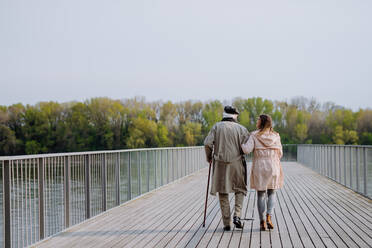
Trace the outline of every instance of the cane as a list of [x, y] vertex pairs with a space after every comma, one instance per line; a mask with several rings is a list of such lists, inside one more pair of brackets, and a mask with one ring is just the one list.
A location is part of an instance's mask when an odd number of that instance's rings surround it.
[[205, 203], [204, 216], [203, 227], [205, 227], [206, 214], [207, 208], [208, 195], [209, 187], [210, 178], [211, 166], [212, 162], [210, 162], [209, 165], [208, 180], [207, 187], [206, 196]]

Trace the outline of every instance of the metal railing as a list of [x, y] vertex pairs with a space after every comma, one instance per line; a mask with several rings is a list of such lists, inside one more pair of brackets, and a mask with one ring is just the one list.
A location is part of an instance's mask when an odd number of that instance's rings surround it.
[[[28, 246], [72, 226], [152, 190], [186, 176], [207, 166], [203, 147], [184, 147], [182, 148], [163, 148], [54, 154], [23, 156], [0, 157], [0, 217], [0, 246], [7, 247], [23, 247]], [[283, 156], [282, 161], [297, 161], [330, 178], [370, 198], [372, 194], [372, 146], [303, 145], [283, 145]]]
[[0, 158], [1, 187], [0, 208], [2, 240], [0, 246], [9, 247], [23, 247], [28, 246], [54, 234], [141, 195], [190, 174], [207, 166], [203, 147], [185, 147], [183, 148], [164, 148], [73, 153], [2, 157]]
[[326, 176], [343, 185], [369, 198], [372, 198], [372, 146], [360, 146], [338, 145], [298, 145], [298, 161], [322, 175]]

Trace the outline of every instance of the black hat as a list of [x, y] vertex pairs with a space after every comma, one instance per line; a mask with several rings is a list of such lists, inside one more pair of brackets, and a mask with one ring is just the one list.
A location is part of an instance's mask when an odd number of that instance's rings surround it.
[[230, 114], [235, 114], [239, 115], [239, 113], [236, 108], [233, 107], [228, 105], [229, 106], [225, 106], [224, 108], [224, 112]]

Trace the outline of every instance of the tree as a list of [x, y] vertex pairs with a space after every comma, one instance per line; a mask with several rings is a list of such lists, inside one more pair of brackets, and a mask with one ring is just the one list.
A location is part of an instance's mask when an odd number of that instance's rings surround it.
[[299, 143], [303, 143], [307, 137], [308, 133], [307, 135], [308, 130], [307, 125], [304, 123], [298, 123], [300, 124], [296, 124], [295, 129], [296, 138], [298, 139]]
[[202, 136], [201, 133], [202, 129], [202, 125], [200, 123], [192, 122], [187, 122], [186, 124], [182, 126], [182, 130], [184, 142], [183, 144], [187, 146], [194, 146], [198, 144], [201, 144], [201, 140]]
[[202, 115], [204, 119], [204, 121], [203, 125], [205, 133], [206, 133], [211, 129], [213, 125], [222, 119], [223, 107], [222, 103], [220, 101], [216, 100], [208, 103], [205, 105], [202, 111]]
[[16, 138], [14, 132], [7, 126], [6, 125], [9, 119], [8, 113], [7, 112], [7, 108], [4, 106], [0, 106], [0, 155], [5, 155], [14, 154], [16, 145]]
[[162, 137], [162, 142], [160, 142], [158, 130], [158, 127], [155, 121], [147, 119], [142, 116], [138, 116], [138, 117], [133, 119], [130, 125], [128, 130], [129, 134], [127, 141], [127, 148], [137, 148], [156, 147], [162, 143], [164, 144], [164, 126], [159, 129], [161, 135], [162, 133], [161, 139]]

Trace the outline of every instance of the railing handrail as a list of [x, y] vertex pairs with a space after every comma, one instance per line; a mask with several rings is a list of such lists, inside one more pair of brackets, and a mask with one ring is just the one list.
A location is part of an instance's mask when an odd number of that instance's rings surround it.
[[34, 154], [30, 155], [26, 155], [4, 156], [0, 156], [0, 161], [10, 160], [27, 159], [34, 159], [39, 158], [67, 156], [86, 155], [102, 154], [115, 153], [129, 152], [144, 151], [165, 150], [172, 150], [189, 149], [198, 148], [202, 146], [186, 146], [184, 147], [169, 147], [147, 148], [128, 149], [110, 150], [88, 151], [80, 152], [76, 152], [56, 153]]
[[[90, 151], [76, 152], [54, 153], [37, 154], [27, 155], [2, 156], [0, 156], [0, 161], [10, 160], [29, 159], [35, 159], [39, 158], [67, 156], [85, 155], [89, 155], [109, 153], [116, 153], [129, 152], [144, 151], [165, 150], [170, 150], [189, 149], [198, 148], [203, 146], [185, 146], [183, 147], [168, 147], [146, 148], [127, 149], [109, 150]], [[297, 146], [297, 144], [283, 144], [283, 146]]]
[[307, 146], [324, 146], [341, 147], [347, 147], [364, 148], [372, 148], [372, 145], [349, 145], [333, 144], [298, 144], [296, 145]]

